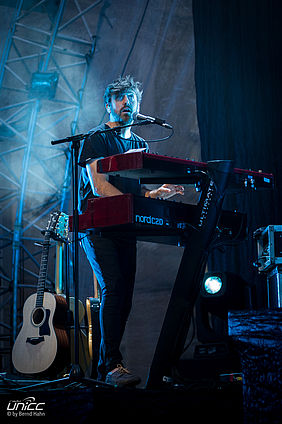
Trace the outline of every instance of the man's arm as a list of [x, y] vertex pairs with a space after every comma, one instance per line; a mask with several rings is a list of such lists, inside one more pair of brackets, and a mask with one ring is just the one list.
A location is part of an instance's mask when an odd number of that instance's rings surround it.
[[94, 194], [96, 193], [100, 196], [113, 196], [122, 194], [122, 192], [120, 191], [107, 180], [107, 176], [103, 174], [97, 172], [97, 161], [99, 160], [95, 160], [88, 164], [86, 166], [87, 171], [89, 178], [91, 187]]
[[[96, 193], [100, 196], [104, 197], [109, 196], [121, 195], [123, 193], [110, 183], [108, 182], [107, 177], [103, 174], [97, 172], [97, 161], [99, 160], [95, 160], [85, 166], [86, 167], [90, 181], [91, 187], [94, 194]], [[145, 193], [145, 197], [158, 198], [167, 199], [177, 194], [184, 195], [184, 190], [183, 186], [170, 184], [165, 184], [160, 187], [154, 190], [147, 190]]]

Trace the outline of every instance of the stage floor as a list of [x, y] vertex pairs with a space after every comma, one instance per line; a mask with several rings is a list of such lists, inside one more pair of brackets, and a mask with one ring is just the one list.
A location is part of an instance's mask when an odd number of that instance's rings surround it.
[[74, 381], [67, 378], [61, 381], [32, 380], [20, 379], [16, 376], [5, 374], [1, 374], [0, 392], [1, 406], [0, 416], [7, 422], [16, 422], [20, 419], [38, 418], [37, 422], [62, 423], [95, 423], [94, 419], [107, 420], [126, 420], [126, 422], [138, 422], [152, 418], [158, 419], [158, 422], [182, 420], [187, 423], [191, 422], [204, 423], [208, 422], [225, 423], [243, 423], [242, 383], [238, 382], [223, 382], [219, 384], [214, 381], [191, 381], [183, 385], [168, 386], [157, 390], [149, 390], [145, 388], [119, 388], [98, 384], [93, 380]]

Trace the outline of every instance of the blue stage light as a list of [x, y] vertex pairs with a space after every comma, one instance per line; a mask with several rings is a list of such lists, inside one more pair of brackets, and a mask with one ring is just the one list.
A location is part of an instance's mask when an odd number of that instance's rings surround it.
[[216, 294], [221, 290], [223, 283], [220, 277], [216, 276], [209, 276], [204, 282], [204, 288], [207, 293], [212, 295]]
[[227, 334], [228, 325], [227, 327], [228, 312], [234, 310], [248, 309], [251, 307], [250, 286], [241, 276], [230, 272], [209, 272], [205, 274], [200, 287], [200, 292], [196, 307], [196, 318], [197, 334], [198, 340], [204, 343], [218, 341], [222, 338], [223, 340]]
[[212, 273], [210, 272], [205, 274], [201, 284], [200, 293], [201, 291], [201, 296], [205, 298], [215, 297], [219, 297], [223, 296], [226, 292], [226, 288], [228, 284], [228, 279], [226, 273], [220, 272], [216, 272]]

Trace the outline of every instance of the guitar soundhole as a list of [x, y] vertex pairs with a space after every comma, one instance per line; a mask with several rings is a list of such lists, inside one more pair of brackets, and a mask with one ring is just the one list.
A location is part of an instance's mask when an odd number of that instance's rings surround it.
[[42, 308], [38, 308], [34, 310], [32, 317], [32, 323], [37, 326], [38, 326], [44, 321], [45, 317], [45, 310]]

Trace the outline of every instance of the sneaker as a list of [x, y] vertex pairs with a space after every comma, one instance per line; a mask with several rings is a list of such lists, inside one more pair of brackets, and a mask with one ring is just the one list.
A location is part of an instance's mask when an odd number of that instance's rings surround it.
[[105, 382], [108, 384], [119, 387], [129, 386], [133, 386], [138, 384], [142, 381], [141, 380], [138, 376], [134, 375], [120, 364], [118, 364], [117, 367], [107, 374]]

